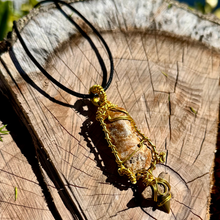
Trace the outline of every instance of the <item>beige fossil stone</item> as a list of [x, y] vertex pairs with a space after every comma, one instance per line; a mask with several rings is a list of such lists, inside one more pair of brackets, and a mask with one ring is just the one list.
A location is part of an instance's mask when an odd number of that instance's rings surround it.
[[[112, 142], [116, 147], [119, 154], [121, 160], [126, 162], [124, 162], [125, 167], [130, 169], [135, 175], [139, 169], [146, 169], [150, 168], [152, 158], [151, 151], [148, 147], [146, 143], [142, 143], [145, 145], [139, 150], [138, 149], [140, 146], [141, 137], [132, 125], [132, 123], [128, 120], [130, 119], [120, 119], [121, 116], [126, 117], [128, 115], [124, 113], [125, 109], [121, 108], [118, 108], [118, 111], [114, 110], [108, 110], [108, 118], [106, 121], [106, 126], [110, 133], [110, 135]], [[131, 157], [129, 156], [135, 151], [137, 151]]]

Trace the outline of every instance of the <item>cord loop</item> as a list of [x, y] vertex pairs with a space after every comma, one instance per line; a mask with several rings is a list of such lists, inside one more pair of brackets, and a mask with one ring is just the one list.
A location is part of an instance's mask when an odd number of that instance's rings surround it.
[[[46, 0], [38, 3], [35, 7], [39, 7], [38, 6], [47, 2], [53, 2], [63, 15], [76, 27], [83, 37], [87, 40], [94, 51], [101, 67], [103, 75], [102, 87], [104, 88], [104, 91], [107, 90], [110, 85], [112, 81], [114, 69], [113, 58], [110, 50], [107, 44], [103, 38], [93, 25], [78, 11], [73, 7], [69, 4], [63, 1], [56, 0]], [[93, 31], [102, 43], [108, 55], [110, 64], [110, 73], [108, 81], [107, 80], [107, 72], [105, 64], [97, 48], [91, 39], [81, 27], [68, 15], [62, 10], [58, 3], [60, 3], [66, 6], [71, 10], [77, 14]], [[31, 53], [27, 47], [17, 27], [16, 21], [13, 22], [13, 27], [22, 46], [25, 51], [29, 57], [32, 61], [44, 75], [56, 85], [63, 90], [72, 95], [81, 98], [93, 98], [91, 94], [84, 94], [76, 92], [68, 88], [62, 84], [50, 75], [40, 64]]]

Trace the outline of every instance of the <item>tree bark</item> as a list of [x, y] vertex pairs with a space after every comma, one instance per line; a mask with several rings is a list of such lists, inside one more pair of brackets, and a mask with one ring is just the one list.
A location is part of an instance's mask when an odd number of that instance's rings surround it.
[[[146, 0], [97, 0], [72, 3], [97, 29], [110, 47], [113, 57], [115, 68], [113, 81], [107, 91], [108, 100], [126, 109], [134, 119], [138, 127], [156, 146], [158, 152], [167, 152], [167, 159], [165, 164], [158, 165], [153, 175], [157, 176], [162, 172], [169, 173], [172, 196], [170, 203], [171, 212], [167, 214], [158, 210], [153, 211], [151, 206], [142, 208], [134, 198], [131, 185], [125, 176], [119, 176], [114, 156], [109, 149], [100, 126], [95, 119], [96, 107], [87, 99], [80, 99], [64, 91], [44, 76], [28, 57], [13, 31], [11, 41], [13, 46], [1, 55], [0, 69], [1, 91], [9, 100], [11, 107], [19, 119], [14, 122], [9, 118], [0, 120], [11, 125], [12, 135], [5, 136], [0, 146], [0, 172], [0, 217], [12, 219], [163, 219], [209, 219], [210, 196], [213, 183], [213, 170], [218, 128], [219, 96], [219, 53], [220, 39], [217, 33], [220, 29], [219, 20], [205, 16], [190, 10], [185, 6], [170, 1]], [[52, 77], [73, 91], [87, 94], [90, 87], [102, 83], [102, 72], [96, 56], [85, 38], [80, 35], [76, 29], [52, 4], [32, 11], [29, 15], [19, 21], [19, 29], [30, 51], [37, 60]], [[107, 54], [102, 44], [83, 21], [67, 8], [62, 8], [83, 28], [97, 46], [109, 72], [110, 66]], [[14, 187], [18, 187], [18, 198], [14, 201]], [[22, 137], [23, 141], [15, 139], [16, 131]]]

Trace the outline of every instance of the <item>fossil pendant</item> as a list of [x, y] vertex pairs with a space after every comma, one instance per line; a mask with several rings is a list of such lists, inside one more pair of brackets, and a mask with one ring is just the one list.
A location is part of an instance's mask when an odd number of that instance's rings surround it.
[[[158, 207], [163, 206], [169, 207], [170, 197], [171, 199], [170, 188], [171, 188], [169, 184], [166, 180], [159, 177], [157, 178], [153, 176], [152, 172], [156, 167], [156, 163], [164, 163], [165, 159], [165, 153], [163, 152], [159, 154], [156, 150], [156, 148], [149, 139], [143, 134], [140, 131], [137, 127], [133, 119], [126, 110], [115, 105], [108, 101], [104, 89], [99, 85], [95, 85], [90, 88], [90, 93], [95, 94], [91, 101], [94, 105], [98, 106], [96, 114], [96, 120], [99, 121], [102, 127], [105, 134], [105, 138], [115, 157], [116, 162], [118, 166], [118, 173], [121, 175], [126, 175], [132, 184], [136, 184], [138, 180], [142, 181], [145, 186], [151, 186], [153, 193], [153, 199], [155, 203], [156, 201]], [[164, 188], [162, 193], [158, 188], [158, 184]]]

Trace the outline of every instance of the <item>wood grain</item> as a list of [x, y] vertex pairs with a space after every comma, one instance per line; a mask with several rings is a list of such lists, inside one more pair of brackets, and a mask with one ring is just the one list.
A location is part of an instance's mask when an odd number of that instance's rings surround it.
[[[79, 2], [73, 4], [101, 33], [112, 51], [115, 67], [114, 79], [107, 93], [109, 101], [126, 109], [134, 119], [139, 128], [156, 144], [158, 151], [168, 152], [166, 165], [158, 165], [154, 173], [156, 176], [163, 171], [169, 172], [172, 194], [170, 215], [157, 210], [153, 211], [151, 207], [140, 208], [134, 201], [132, 188], [126, 178], [118, 176], [116, 164], [99, 125], [95, 120], [95, 108], [87, 99], [79, 99], [63, 91], [44, 76], [29, 59], [17, 40], [11, 50], [1, 56], [2, 61], [0, 64], [2, 85], [1, 90], [9, 96], [14, 108], [31, 135], [45, 182], [48, 184], [54, 203], [63, 219], [77, 218], [82, 219], [209, 219], [210, 192], [212, 185], [212, 169], [216, 144], [219, 101], [219, 55], [218, 51], [219, 39], [212, 31], [218, 31], [220, 25], [173, 3], [172, 7], [168, 7], [170, 3], [159, 1], [97, 1]], [[53, 6], [46, 9], [37, 9], [27, 18], [28, 22], [22, 28], [22, 34], [30, 50], [45, 69], [60, 83], [75, 91], [86, 93], [92, 85], [101, 83], [102, 73], [96, 57], [89, 44]], [[72, 15], [87, 32], [97, 46], [109, 70], [109, 62], [108, 57], [102, 45], [79, 18]], [[11, 163], [9, 158], [6, 163]], [[23, 183], [19, 183], [22, 188]], [[1, 208], [0, 213], [4, 213]]]
[[[3, 142], [0, 142], [0, 189], [0, 219], [54, 219], [51, 213], [45, 200], [44, 195], [42, 191], [42, 186], [37, 179], [38, 175], [35, 174], [36, 170], [34, 164], [38, 163], [36, 159], [33, 159], [33, 152], [28, 144], [30, 137], [26, 136], [26, 141], [24, 141], [24, 137], [21, 135], [24, 134], [24, 130], [17, 126], [19, 124], [9, 104], [1, 94], [0, 96], [1, 100], [1, 104], [0, 117], [4, 122], [8, 124], [7, 129], [10, 130], [10, 134], [2, 136]], [[15, 198], [15, 188], [17, 188], [17, 198]], [[24, 149], [29, 147], [28, 152]], [[18, 144], [22, 148], [18, 149]], [[28, 153], [29, 159], [26, 158]], [[0, 122], [0, 126], [3, 124]]]

